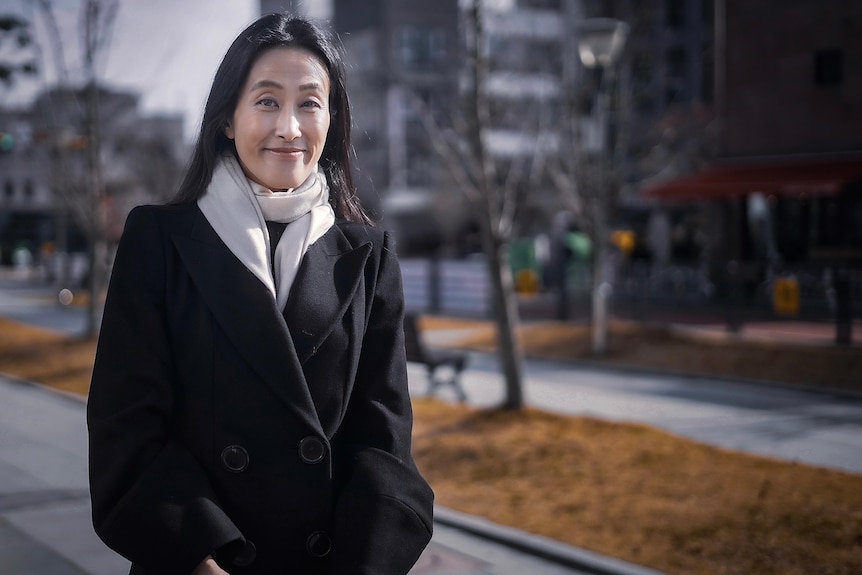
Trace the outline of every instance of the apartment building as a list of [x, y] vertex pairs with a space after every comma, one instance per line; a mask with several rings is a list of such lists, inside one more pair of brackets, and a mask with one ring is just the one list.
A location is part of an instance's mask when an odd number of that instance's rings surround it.
[[[457, 0], [430, 3], [417, 0], [331, 1], [331, 13], [317, 1], [261, 0], [262, 12], [285, 9], [328, 16], [346, 49], [349, 60], [348, 85], [354, 110], [354, 143], [357, 151], [358, 187], [366, 205], [399, 232], [402, 251], [434, 251], [444, 244], [456, 253], [471, 249], [462, 240], [472, 227], [469, 211], [433, 152], [415, 102], [443, 123], [452, 122], [470, 82], [465, 51], [464, 13], [471, 3]], [[490, 69], [487, 88], [491, 102], [491, 122], [487, 140], [490, 151], [502, 165], [540, 145], [554, 147], [560, 120], [564, 68], [578, 58], [571, 48], [579, 19], [602, 16], [624, 19], [631, 27], [629, 45], [622, 67], [630, 111], [625, 118], [635, 151], [651, 147], [657, 138], [656, 125], [670, 113], [689, 112], [691, 105], [710, 107], [712, 91], [712, 0], [613, 0], [486, 0], [484, 25]], [[524, 234], [549, 225], [557, 199], [546, 189], [528, 195]], [[604, 136], [601, 117], [587, 116], [582, 122], [593, 146], [599, 146]], [[581, 82], [581, 75], [569, 75], [565, 81]], [[629, 180], [651, 175], [632, 173]]]

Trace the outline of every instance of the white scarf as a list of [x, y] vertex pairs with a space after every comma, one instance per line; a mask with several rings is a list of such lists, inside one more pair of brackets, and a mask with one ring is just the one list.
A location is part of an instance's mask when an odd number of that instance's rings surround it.
[[[231, 251], [272, 293], [280, 310], [284, 309], [301, 261], [309, 246], [326, 233], [334, 222], [334, 213], [328, 201], [329, 191], [324, 173], [317, 168], [300, 187], [282, 192], [274, 192], [247, 180], [237, 159], [231, 154], [225, 154], [218, 162], [206, 192], [197, 202], [204, 215], [222, 240]], [[265, 221], [289, 223], [276, 247], [273, 266], [270, 261], [270, 240]]]

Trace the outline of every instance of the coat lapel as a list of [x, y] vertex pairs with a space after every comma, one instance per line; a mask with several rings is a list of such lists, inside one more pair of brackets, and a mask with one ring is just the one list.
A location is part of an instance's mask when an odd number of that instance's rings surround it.
[[359, 303], [361, 299], [356, 289], [360, 286], [365, 263], [372, 248], [369, 242], [354, 249], [337, 226], [333, 227], [308, 249], [294, 283], [284, 312], [300, 362], [304, 364], [331, 333], [352, 303]]
[[[346, 310], [361, 278], [364, 263], [370, 250], [370, 244], [353, 250], [336, 226], [309, 249], [293, 287], [287, 307], [297, 311], [284, 315], [298, 322], [290, 331], [271, 293], [227, 248], [200, 212], [195, 210], [196, 216], [190, 230], [179, 230], [174, 233], [173, 240], [185, 266], [217, 321], [232, 342], [257, 373], [298, 417], [319, 433], [323, 433], [302, 369], [294, 340], [300, 345], [305, 359], [316, 349]], [[307, 314], [303, 300], [314, 301]], [[291, 337], [291, 331], [304, 335]]]

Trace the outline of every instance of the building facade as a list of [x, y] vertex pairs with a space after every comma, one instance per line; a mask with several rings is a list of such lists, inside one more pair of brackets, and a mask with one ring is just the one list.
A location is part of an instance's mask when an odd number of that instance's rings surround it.
[[[54, 88], [41, 94], [26, 108], [0, 110], [0, 210], [0, 264], [11, 265], [16, 251], [25, 250], [34, 264], [57, 253], [86, 252], [86, 232], [84, 218], [74, 216], [81, 208], [81, 195], [88, 186], [87, 173], [88, 142], [83, 114], [85, 98], [83, 89]], [[178, 116], [141, 116], [137, 94], [101, 89], [99, 93], [99, 120], [102, 181], [105, 190], [103, 206], [108, 225], [108, 241], [117, 241], [127, 214], [136, 204], [165, 200], [175, 192], [188, 152], [182, 133], [182, 118]]]
[[419, 0], [381, 0], [360, 3], [336, 0], [334, 4], [334, 26], [344, 45], [348, 61], [348, 84], [354, 119], [353, 141], [357, 155], [358, 190], [367, 208], [397, 234], [403, 252], [435, 250], [440, 241], [439, 231], [456, 233], [463, 217], [460, 210], [451, 208], [459, 199], [456, 192], [446, 182], [422, 122], [421, 114], [430, 114], [438, 119], [448, 116], [459, 103], [459, 63], [458, 0], [430, 3]]
[[719, 238], [711, 258], [714, 262], [740, 261], [746, 283], [757, 284], [776, 274], [802, 270], [817, 277], [818, 269], [838, 265], [858, 265], [862, 260], [862, 154], [862, 61], [862, 41], [855, 32], [862, 24], [862, 6], [838, 0], [747, 1], [721, 0], [715, 4], [716, 63], [715, 107], [718, 124], [717, 153], [710, 165], [674, 180], [645, 189], [645, 193], [667, 204], [710, 206], [710, 231]]
[[[400, 231], [402, 250], [433, 251], [442, 244], [457, 245], [450, 253], [472, 251], [462, 239], [471, 227], [469, 211], [435, 156], [419, 114], [429, 112], [444, 124], [456, 117], [470, 83], [463, 22], [471, 3], [453, 0], [432, 4], [416, 0], [357, 2], [334, 0], [330, 18], [344, 45], [349, 59], [348, 83], [354, 111], [354, 144], [357, 150], [359, 191], [366, 205], [386, 220], [386, 225]], [[486, 139], [491, 154], [501, 165], [501, 173], [542, 145], [554, 149], [562, 112], [563, 82], [581, 83], [581, 74], [566, 75], [565, 67], [578, 59], [571, 45], [579, 20], [589, 17], [614, 17], [628, 22], [632, 30], [622, 67], [628, 100], [627, 127], [635, 154], [647, 153], [660, 137], [657, 127], [665, 117], [699, 115], [712, 104], [712, 0], [653, 0], [647, 3], [628, 0], [498, 0], [485, 2], [485, 29], [489, 62], [487, 89], [490, 101], [490, 123]], [[548, 227], [559, 202], [552, 190], [523, 194], [522, 233], [529, 234]], [[262, 0], [262, 12], [284, 9], [306, 11], [317, 3]], [[601, 118], [588, 115], [581, 121], [595, 145], [601, 145]], [[665, 169], [661, 161], [626, 176], [630, 182]], [[571, 88], [587, 92], [592, 86], [585, 85]]]

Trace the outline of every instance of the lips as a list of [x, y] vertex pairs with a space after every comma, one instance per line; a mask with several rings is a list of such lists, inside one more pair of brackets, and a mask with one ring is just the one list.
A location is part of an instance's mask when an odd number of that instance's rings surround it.
[[305, 150], [298, 148], [290, 147], [288, 148], [267, 148], [267, 151], [277, 155], [282, 155], [287, 156], [303, 154]]

